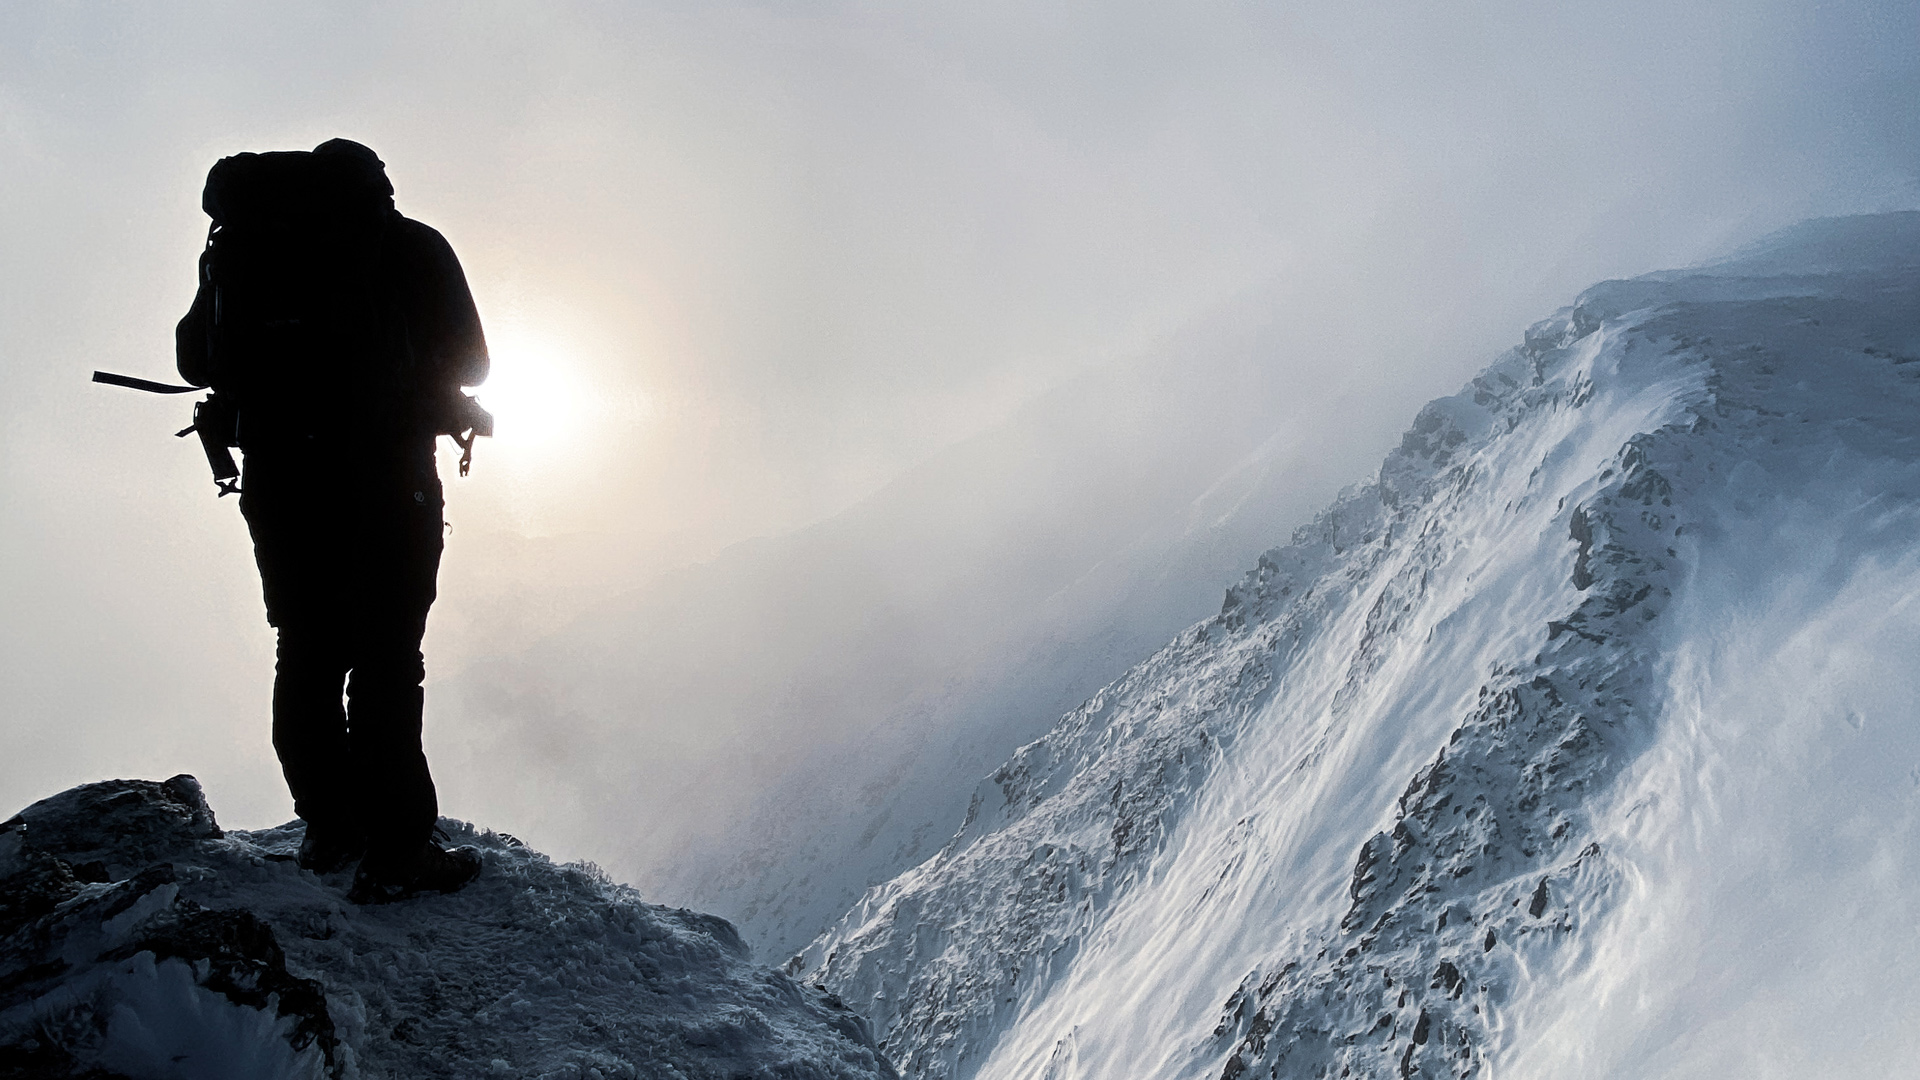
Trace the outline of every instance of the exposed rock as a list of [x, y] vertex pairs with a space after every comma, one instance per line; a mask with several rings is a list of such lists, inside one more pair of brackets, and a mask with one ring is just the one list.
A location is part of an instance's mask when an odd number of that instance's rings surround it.
[[589, 866], [558, 866], [507, 837], [443, 820], [443, 829], [483, 851], [483, 876], [459, 893], [364, 909], [343, 902], [346, 873], [323, 879], [296, 867], [300, 824], [254, 833], [223, 833], [191, 776], [158, 783], [131, 779], [85, 785], [32, 805], [0, 829], [0, 1076], [60, 1078], [238, 1077], [242, 1078], [560, 1076], [863, 1080], [895, 1076], [860, 1019], [835, 997], [754, 965], [730, 924], [711, 916], [648, 905]]

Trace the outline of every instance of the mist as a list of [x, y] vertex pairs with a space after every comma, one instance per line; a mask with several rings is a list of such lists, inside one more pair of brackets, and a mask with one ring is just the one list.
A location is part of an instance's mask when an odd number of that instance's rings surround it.
[[1366, 476], [1411, 417], [1592, 282], [1700, 261], [1800, 218], [1920, 206], [1920, 11], [1907, 4], [1781, 3], [1136, 5], [338, 4], [300, 8], [17, 4], [0, 39], [0, 419], [0, 700], [10, 752], [0, 759], [0, 797], [14, 806], [93, 778], [196, 773], [231, 826], [263, 826], [292, 816], [267, 735], [273, 647], [238, 508], [215, 498], [179, 402], [88, 385], [92, 368], [170, 378], [172, 326], [193, 294], [204, 172], [221, 155], [355, 138], [382, 154], [404, 212], [442, 230], [462, 258], [490, 337], [496, 374], [477, 394], [500, 420], [467, 479], [448, 482], [448, 550], [428, 637], [428, 741], [445, 812], [516, 833], [564, 857], [594, 859], [667, 902], [711, 904], [782, 950], [863, 880], [926, 851], [985, 768], [1219, 600], [1219, 589], [1344, 484]]

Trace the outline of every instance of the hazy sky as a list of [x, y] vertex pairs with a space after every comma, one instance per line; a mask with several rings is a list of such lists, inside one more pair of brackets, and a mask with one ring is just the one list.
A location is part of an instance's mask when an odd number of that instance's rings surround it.
[[[562, 625], [587, 602], [744, 538], [778, 533], [841, 511], [939, 449], [990, 427], [1045, 390], [1255, 310], [1293, 325], [1302, 400], [1344, 403], [1321, 421], [1387, 434], [1592, 280], [1689, 262], [1803, 216], [1920, 206], [1920, 7], [1907, 3], [1314, 3], [1255, 4], [9, 4], [0, 39], [0, 332], [0, 799], [8, 807], [104, 775], [202, 774], [228, 820], [256, 825], [285, 816], [263, 717], [272, 652], [236, 507], [214, 499], [196, 448], [173, 439], [184, 405], [86, 384], [93, 367], [164, 378], [204, 232], [199, 185], [218, 156], [354, 137], [385, 157], [401, 209], [443, 230], [463, 259], [494, 347], [497, 377], [480, 395], [501, 420], [469, 480], [450, 484], [451, 552], [431, 642], [438, 673]], [[1341, 452], [1358, 478], [1385, 441]]]

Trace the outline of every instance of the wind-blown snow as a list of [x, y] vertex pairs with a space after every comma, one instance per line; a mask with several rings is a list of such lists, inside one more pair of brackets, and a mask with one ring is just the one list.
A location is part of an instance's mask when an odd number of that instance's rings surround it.
[[1809, 223], [1718, 265], [1595, 286], [1452, 398], [1430, 404], [1373, 482], [1348, 494], [1231, 590], [1223, 608], [1076, 710], [980, 785], [963, 828], [936, 857], [869, 894], [797, 963], [871, 1017], [906, 1075], [924, 1077], [1887, 1075], [1914, 1053], [1920, 751], [1911, 660], [1920, 635], [1914, 532], [1920, 497], [1920, 213]]

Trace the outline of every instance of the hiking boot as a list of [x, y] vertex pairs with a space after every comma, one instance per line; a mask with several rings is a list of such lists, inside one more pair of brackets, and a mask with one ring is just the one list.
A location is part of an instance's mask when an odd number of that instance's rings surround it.
[[301, 869], [324, 875], [340, 871], [362, 857], [367, 848], [366, 838], [359, 829], [324, 825], [309, 822], [296, 859]]
[[383, 860], [363, 859], [347, 897], [355, 904], [379, 904], [405, 899], [423, 892], [451, 893], [460, 889], [480, 873], [482, 862], [476, 848], [465, 846], [449, 850], [431, 842], [425, 842], [415, 855], [396, 864]]

